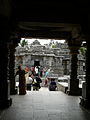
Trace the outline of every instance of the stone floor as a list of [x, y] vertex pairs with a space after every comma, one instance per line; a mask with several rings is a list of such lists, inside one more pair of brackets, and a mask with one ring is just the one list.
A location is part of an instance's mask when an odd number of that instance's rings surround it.
[[60, 91], [47, 91], [49, 90], [45, 87], [44, 87], [39, 90], [41, 91], [27, 91], [27, 94], [25, 95], [15, 95], [11, 96], [13, 100], [13, 102], [12, 106], [5, 110], [1, 112], [0, 116], [0, 120], [90, 120], [90, 112], [82, 108], [79, 104], [80, 100], [78, 96], [69, 96], [64, 93]]

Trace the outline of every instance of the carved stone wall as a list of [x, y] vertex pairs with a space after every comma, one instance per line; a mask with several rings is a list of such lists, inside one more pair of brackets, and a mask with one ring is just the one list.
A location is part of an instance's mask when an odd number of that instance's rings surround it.
[[[69, 75], [70, 73], [70, 67], [71, 65], [70, 60], [71, 58], [70, 53], [70, 49], [69, 51], [67, 43], [58, 43], [56, 48], [52, 48], [47, 45], [40, 45], [36, 40], [36, 45], [35, 43], [30, 45], [28, 51], [26, 48], [28, 47], [22, 47], [18, 46], [16, 49], [16, 54], [15, 52], [16, 60], [16, 68], [18, 65], [22, 65], [23, 67], [28, 66], [30, 69], [32, 65], [33, 67], [35, 63], [35, 61], [39, 61], [41, 67], [42, 65], [43, 69], [45, 66], [46, 68], [51, 70], [53, 74], [57, 74], [58, 76]], [[83, 57], [80, 53], [78, 56], [79, 63], [78, 61], [78, 74], [83, 74], [82, 68], [83, 70], [83, 65], [82, 65], [84, 61], [83, 62]]]

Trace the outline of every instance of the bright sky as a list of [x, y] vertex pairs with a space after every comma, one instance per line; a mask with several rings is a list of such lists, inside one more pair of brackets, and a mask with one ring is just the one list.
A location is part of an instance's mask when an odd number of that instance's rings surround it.
[[[33, 41], [38, 40], [39, 41], [41, 45], [48, 44], [49, 43], [51, 39], [38, 39], [32, 38], [34, 39], [26, 39], [24, 40], [29, 41], [27, 42], [31, 44]], [[64, 40], [54, 40], [59, 42], [61, 43], [64, 43], [66, 41]], [[20, 39], [23, 40], [25, 38]]]

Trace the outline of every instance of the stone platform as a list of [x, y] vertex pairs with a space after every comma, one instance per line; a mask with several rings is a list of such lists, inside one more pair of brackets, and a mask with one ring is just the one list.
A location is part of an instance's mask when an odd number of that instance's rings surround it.
[[[66, 82], [57, 82], [57, 90], [60, 91], [64, 91], [62, 92], [67, 93], [68, 87], [68, 83]], [[79, 84], [80, 96], [82, 93], [82, 84]]]
[[80, 100], [80, 96], [69, 96], [64, 93], [60, 91], [49, 91], [48, 88], [44, 87], [43, 87], [39, 90], [41, 91], [27, 91], [27, 94], [25, 95], [12, 95], [13, 102], [12, 106], [7, 109], [3, 110], [0, 114], [0, 120], [90, 120], [90, 111], [82, 108], [79, 104]]

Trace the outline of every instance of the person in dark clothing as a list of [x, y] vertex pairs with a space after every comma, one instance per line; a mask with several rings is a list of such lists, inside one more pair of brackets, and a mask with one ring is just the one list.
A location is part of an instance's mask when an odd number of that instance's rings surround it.
[[41, 87], [40, 86], [40, 84], [42, 81], [38, 74], [36, 74], [36, 77], [35, 75], [32, 83], [33, 83], [33, 90], [36, 91], [34, 90], [38, 91]]
[[49, 85], [49, 90], [52, 91], [56, 91], [56, 87], [57, 87], [55, 80], [56, 79], [51, 79], [51, 81]]
[[33, 65], [31, 68], [31, 71], [34, 76], [35, 74], [35, 69]]
[[33, 79], [33, 83], [32, 81], [33, 87], [33, 91], [36, 91], [34, 90], [38, 91], [39, 90], [36, 79]]
[[40, 77], [42, 77], [43, 70], [43, 66], [40, 66], [40, 70], [39, 68], [40, 73]]
[[41, 88], [40, 84], [42, 81], [38, 74], [36, 74], [36, 75], [37, 87], [40, 89]]
[[25, 74], [26, 74], [25, 70], [22, 69], [21, 66], [18, 66], [18, 69], [15, 76], [18, 75], [19, 75], [19, 95], [25, 95], [26, 93], [26, 81]]

